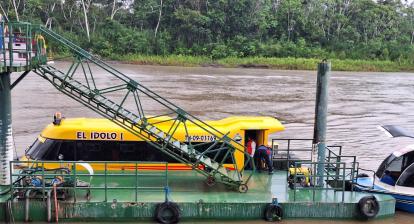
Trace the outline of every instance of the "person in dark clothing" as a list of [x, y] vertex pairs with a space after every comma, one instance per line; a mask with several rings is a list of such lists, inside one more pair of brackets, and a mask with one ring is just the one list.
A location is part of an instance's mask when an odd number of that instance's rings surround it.
[[245, 163], [247, 163], [246, 168], [246, 170], [251, 170], [253, 169], [251, 161], [255, 161], [254, 156], [256, 148], [256, 142], [250, 136], [246, 145], [246, 151], [248, 154], [249, 155], [245, 155]]
[[271, 163], [270, 156], [271, 152], [270, 148], [264, 145], [260, 145], [256, 150], [254, 155], [256, 166], [259, 171], [264, 168], [262, 168], [260, 165], [263, 160], [268, 168], [269, 175], [273, 173], [272, 161]]

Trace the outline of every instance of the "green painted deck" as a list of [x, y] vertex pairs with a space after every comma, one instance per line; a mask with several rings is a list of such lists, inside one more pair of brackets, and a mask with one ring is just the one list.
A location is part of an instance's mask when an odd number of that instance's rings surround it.
[[[283, 207], [285, 218], [346, 218], [351, 219], [356, 217], [358, 199], [369, 194], [354, 192], [345, 192], [344, 204], [341, 200], [342, 192], [324, 191], [315, 191], [315, 201], [312, 201], [312, 190], [297, 190], [296, 195], [296, 201], [294, 201], [294, 191], [288, 189], [286, 182], [286, 171], [281, 171], [271, 175], [264, 173], [255, 174], [249, 184], [249, 191], [245, 193], [239, 193], [218, 182], [214, 187], [208, 187], [204, 182], [205, 178], [193, 171], [169, 171], [169, 186], [171, 190], [169, 198], [180, 206], [182, 219], [198, 219], [262, 219], [264, 208], [275, 196]], [[73, 197], [64, 202], [60, 202], [59, 217], [68, 221], [85, 220], [95, 221], [100, 220], [122, 220], [126, 221], [137, 220], [147, 220], [153, 217], [155, 205], [164, 201], [165, 194], [162, 190], [152, 191], [139, 190], [137, 197], [137, 202], [135, 202], [135, 190], [130, 189], [116, 190], [108, 190], [106, 203], [104, 190], [92, 190], [89, 202], [85, 197], [86, 191], [78, 188], [75, 204]], [[395, 211], [395, 201], [392, 197], [384, 195], [376, 195], [380, 205], [380, 211], [378, 217], [393, 216]], [[37, 201], [31, 200], [30, 216], [33, 221], [46, 221], [46, 201]], [[108, 186], [129, 187], [134, 186], [136, 179], [132, 177], [112, 177], [107, 180]], [[159, 187], [163, 185], [163, 181], [159, 178], [153, 177], [140, 177], [138, 187]], [[15, 221], [22, 220], [24, 216], [24, 201], [17, 201], [12, 204]], [[94, 177], [92, 181], [93, 186], [104, 186], [102, 177]], [[5, 216], [5, 209], [0, 209], [0, 222]]]

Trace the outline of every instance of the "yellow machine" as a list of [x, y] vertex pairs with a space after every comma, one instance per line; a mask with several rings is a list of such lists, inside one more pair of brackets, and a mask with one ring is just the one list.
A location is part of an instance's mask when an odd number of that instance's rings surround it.
[[[311, 180], [310, 178], [312, 174], [312, 172], [311, 168], [307, 167], [298, 167], [296, 168], [292, 167], [290, 168], [289, 169], [289, 174], [288, 183], [290, 188], [293, 188], [294, 184], [298, 184], [303, 187], [307, 187], [311, 186]], [[296, 175], [296, 180], [295, 178]]]
[[[192, 168], [190, 165], [181, 163], [166, 155], [158, 149], [154, 148], [144, 140], [134, 135], [107, 119], [101, 119], [79, 118], [67, 119], [61, 118], [61, 114], [57, 114], [53, 123], [48, 125], [42, 132], [35, 141], [26, 151], [23, 161], [39, 160], [50, 161], [115, 161], [106, 169], [110, 170], [125, 170], [135, 166], [122, 163], [116, 163], [116, 161], [138, 161], [169, 162], [168, 168], [172, 170], [188, 170]], [[207, 124], [212, 126], [224, 133], [228, 133], [233, 139], [237, 139], [243, 146], [249, 137], [256, 139], [258, 145], [263, 144], [268, 142], [268, 135], [272, 133], [284, 130], [283, 126], [277, 119], [270, 117], [247, 117], [237, 116], [214, 121], [206, 121]], [[190, 123], [188, 123], [186, 132], [183, 126], [179, 126], [173, 137], [182, 142], [206, 143], [204, 147], [208, 148], [215, 139], [201, 128]], [[162, 122], [155, 124], [159, 121], [164, 121], [170, 119], [167, 117], [159, 117], [152, 120], [156, 127], [166, 132], [171, 125], [171, 122]], [[144, 164], [138, 168], [149, 170], [165, 169], [164, 163], [152, 163], [150, 164]], [[238, 167], [242, 167], [244, 163], [244, 154], [237, 150], [234, 155]], [[55, 168], [59, 166], [58, 163], [46, 163], [45, 168]], [[95, 170], [103, 170], [103, 165], [91, 163]], [[230, 169], [234, 166], [230, 160], [225, 166]]]

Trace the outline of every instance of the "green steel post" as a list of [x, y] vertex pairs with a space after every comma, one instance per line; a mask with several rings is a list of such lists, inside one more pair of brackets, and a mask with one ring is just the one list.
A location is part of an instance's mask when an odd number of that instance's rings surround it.
[[45, 184], [46, 180], [45, 177], [45, 173], [44, 162], [42, 162], [42, 176], [41, 174], [42, 180], [42, 200], [45, 200], [45, 186], [46, 188]]
[[345, 174], [346, 168], [346, 164], [344, 163], [342, 163], [343, 167], [342, 180], [342, 201], [340, 202], [344, 203], [345, 191], [345, 176], [346, 172]]
[[168, 162], [166, 163], [165, 174], [165, 183], [166, 181], [165, 185], [168, 187], [169, 187], [168, 182]]
[[9, 71], [12, 71], [13, 61], [13, 40], [14, 36], [13, 31], [13, 27], [9, 22], [9, 50], [8, 48], [9, 54]]
[[135, 202], [139, 201], [138, 200], [138, 164], [139, 163], [135, 162]]
[[13, 146], [14, 148], [12, 133], [11, 95], [10, 73], [6, 72], [7, 73], [0, 73], [0, 191], [2, 192], [4, 188], [8, 188], [11, 183], [11, 178], [10, 174], [11, 170], [10, 163], [13, 159]]
[[326, 141], [326, 132], [328, 97], [328, 83], [331, 67], [331, 63], [324, 60], [318, 64], [317, 83], [316, 101], [315, 108], [315, 115], [314, 134], [313, 143], [317, 146], [318, 152], [318, 156], [317, 161], [319, 164], [317, 168], [318, 184], [319, 186], [323, 186], [324, 182], [324, 178], [322, 177], [324, 172], [325, 153]]
[[[290, 161], [290, 139], [288, 139], [287, 148], [287, 172], [289, 175]], [[296, 170], [295, 171], [296, 173]]]
[[4, 29], [6, 25], [3, 21], [0, 25], [1, 30], [0, 31], [2, 44], [1, 45], [2, 47], [3, 61], [4, 70], [6, 70], [6, 50], [5, 41], [6, 35], [5, 37]]
[[77, 200], [77, 173], [76, 164], [77, 166], [76, 162], [73, 162], [73, 166], [74, 180], [74, 200], [75, 204]]
[[[356, 164], [355, 158], [354, 156], [354, 160], [352, 164], [352, 169], [351, 173], [352, 171], [351, 180], [351, 185], [355, 179], [355, 164], [356, 166], [355, 162]], [[351, 190], [352, 192], [354, 188], [352, 184], [351, 186]]]
[[[312, 189], [312, 200], [314, 203], [315, 200], [315, 196], [316, 194], [315, 189], [316, 191], [316, 186], [314, 185]], [[317, 165], [315, 162], [313, 165], [312, 163], [313, 167], [311, 166], [314, 171]]]
[[105, 202], [107, 202], [107, 162], [105, 162], [104, 173], [104, 184], [105, 198]]
[[[10, 168], [10, 182], [11, 180], [10, 187], [10, 200], [14, 200], [14, 187], [12, 179], [13, 179], [14, 174]], [[13, 167], [13, 161], [10, 162], [10, 167]], [[20, 178], [20, 176], [17, 176], [17, 178]]]
[[295, 162], [294, 166], [295, 172], [294, 170], [293, 185], [294, 201], [296, 201], [296, 186], [297, 172], [296, 173], [297, 167], [297, 163]]

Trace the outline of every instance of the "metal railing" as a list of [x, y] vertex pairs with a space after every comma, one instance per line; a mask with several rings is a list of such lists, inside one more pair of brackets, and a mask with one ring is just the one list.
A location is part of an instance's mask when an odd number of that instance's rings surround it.
[[47, 60], [46, 51], [46, 44], [44, 38], [40, 34], [40, 25], [33, 25], [29, 23], [21, 22], [7, 22], [9, 23], [4, 22], [0, 22], [0, 57], [1, 61], [0, 66], [0, 71], [13, 71], [13, 67], [24, 67], [24, 70], [29, 70], [39, 64], [45, 64]]
[[[309, 166], [313, 171], [317, 170], [317, 166], [323, 166], [325, 167], [334, 166], [339, 170], [334, 174], [325, 171], [323, 175], [316, 174], [315, 172], [310, 172], [308, 176], [305, 175], [299, 172], [295, 172], [293, 179], [297, 180], [301, 178], [310, 178], [310, 186], [299, 186], [296, 184], [293, 185], [293, 193], [294, 201], [296, 201], [297, 190], [299, 189], [312, 190], [312, 201], [315, 201], [316, 197], [316, 191], [329, 190], [336, 192], [337, 191], [341, 191], [341, 201], [343, 204], [345, 196], [346, 168], [346, 164], [343, 162], [303, 162], [303, 161], [299, 163], [295, 161], [295, 170], [305, 165]], [[331, 178], [335, 179], [339, 181], [336, 185], [341, 187], [330, 186], [326, 184], [319, 187], [317, 179], [320, 178], [327, 179], [331, 179]]]
[[[168, 163], [164, 162], [143, 162], [119, 161], [115, 162], [80, 161], [76, 162], [70, 161], [10, 161], [11, 191], [11, 198], [20, 197], [28, 191], [37, 191], [42, 199], [45, 200], [48, 191], [52, 191], [56, 183], [56, 190], [63, 190], [71, 193], [69, 198], [76, 202], [78, 194], [85, 191], [85, 195], [93, 196], [95, 192], [98, 196], [103, 190], [104, 194], [103, 202], [108, 202], [108, 198], [115, 198], [119, 195], [119, 191], [130, 191], [134, 193], [134, 202], [138, 202], [140, 192], [155, 191], [164, 192], [167, 198], [168, 188]], [[141, 183], [148, 183], [147, 178], [155, 178], [159, 181], [153, 186], [142, 186]], [[88, 173], [88, 168], [83, 164], [89, 164], [89, 166], [100, 166], [98, 172]], [[157, 164], [158, 171], [149, 171], [144, 168]], [[45, 168], [49, 166], [55, 168]], [[114, 197], [108, 196], [114, 194]]]
[[[355, 179], [358, 174], [359, 164], [356, 160], [356, 156], [342, 155], [342, 146], [326, 146], [326, 157], [324, 162], [314, 162], [314, 155], [317, 153], [314, 148], [312, 139], [272, 139], [272, 158], [273, 162], [286, 162], [287, 175], [288, 181], [293, 182], [294, 196], [294, 200], [296, 200], [296, 190], [300, 189], [312, 191], [312, 201], [315, 201], [315, 192], [319, 190], [325, 190], [342, 191], [342, 203], [344, 200], [344, 196], [347, 182], [353, 184]], [[309, 178], [310, 180], [310, 184], [306, 186], [297, 185], [298, 179]], [[324, 171], [323, 175], [317, 175], [316, 172], [318, 166], [324, 166]], [[310, 172], [308, 176], [302, 173], [299, 168], [310, 168]], [[325, 181], [324, 186], [317, 186], [317, 179], [322, 177]], [[290, 176], [289, 168], [295, 169], [293, 177]], [[353, 190], [353, 186], [351, 186], [351, 191]]]
[[372, 173], [372, 178], [373, 178], [372, 182], [371, 189], [374, 189], [375, 184], [377, 177], [378, 179], [376, 172], [376, 171], [370, 169], [366, 169], [358, 167], [356, 171], [356, 176], [354, 180], [356, 181], [354, 181], [355, 183], [353, 184], [357, 184], [360, 172], [359, 174], [359, 172], [360, 170]]
[[[327, 146], [326, 149], [328, 154], [327, 155], [325, 161], [326, 162], [328, 163], [343, 162], [349, 165], [349, 166], [345, 168], [346, 174], [345, 179], [350, 182], [353, 183], [358, 174], [359, 164], [360, 163], [356, 161], [356, 156], [342, 155], [342, 146]], [[333, 165], [327, 165], [329, 166], [325, 167], [327, 173], [328, 172], [337, 172], [338, 168]], [[351, 192], [353, 189], [353, 187], [351, 187]], [[333, 151], [336, 149], [337, 152]]]
[[286, 161], [286, 168], [288, 171], [290, 167], [294, 165], [295, 162], [301, 162], [299, 161], [308, 162], [312, 162], [312, 160], [314, 153], [312, 142], [312, 139], [272, 139], [272, 161], [277, 162], [282, 162]]

